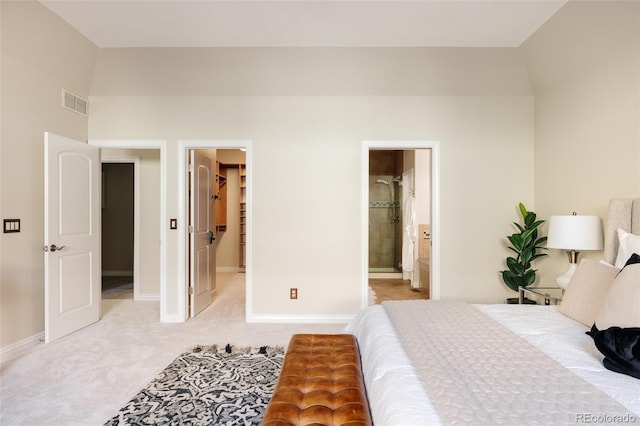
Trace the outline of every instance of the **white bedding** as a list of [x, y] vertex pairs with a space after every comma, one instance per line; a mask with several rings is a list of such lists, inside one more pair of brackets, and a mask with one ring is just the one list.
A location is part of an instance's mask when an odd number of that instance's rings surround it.
[[[442, 424], [416, 372], [397, 337], [383, 306], [375, 305], [362, 312], [346, 327], [345, 332], [354, 334], [359, 342], [363, 365], [363, 371], [374, 422], [379, 425], [389, 426], [432, 425]], [[636, 415], [636, 422], [640, 422], [640, 380], [609, 371], [602, 366], [602, 356], [595, 347], [591, 338], [585, 334], [586, 329], [583, 325], [561, 314], [555, 307], [523, 305], [473, 305], [478, 309], [503, 325], [554, 359], [584, 380], [592, 384]], [[604, 413], [589, 413], [595, 415]]]

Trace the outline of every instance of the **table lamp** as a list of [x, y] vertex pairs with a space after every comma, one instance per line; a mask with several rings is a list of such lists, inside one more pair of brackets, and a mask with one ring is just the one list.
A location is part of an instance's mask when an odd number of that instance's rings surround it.
[[573, 215], [550, 216], [549, 223], [547, 241], [547, 248], [567, 250], [567, 254], [569, 259], [569, 269], [563, 274], [557, 277], [556, 282], [559, 287], [566, 289], [570, 279], [576, 269], [578, 260], [579, 252], [583, 250], [601, 250], [603, 247], [603, 240], [601, 220], [598, 216], [577, 215], [574, 211]]

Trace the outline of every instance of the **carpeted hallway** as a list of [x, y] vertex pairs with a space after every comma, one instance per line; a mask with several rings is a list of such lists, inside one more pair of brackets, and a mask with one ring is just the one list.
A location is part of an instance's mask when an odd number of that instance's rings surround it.
[[16, 425], [102, 425], [110, 418], [186, 348], [199, 344], [270, 345], [286, 345], [293, 333], [336, 333], [343, 329], [343, 324], [245, 324], [244, 274], [236, 273], [218, 273], [218, 294], [211, 306], [197, 317], [182, 324], [159, 323], [159, 302], [135, 302], [131, 299], [102, 299], [102, 318], [99, 322], [48, 345], [41, 344], [21, 357], [0, 365], [0, 422], [3, 426]]

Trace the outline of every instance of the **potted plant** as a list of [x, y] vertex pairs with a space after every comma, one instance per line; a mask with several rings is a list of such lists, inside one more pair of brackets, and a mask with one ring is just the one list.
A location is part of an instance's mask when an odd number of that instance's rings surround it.
[[[534, 283], [536, 279], [536, 270], [532, 268], [532, 262], [541, 257], [546, 256], [546, 253], [539, 253], [539, 250], [543, 250], [547, 248], [540, 246], [547, 240], [547, 236], [538, 237], [538, 228], [545, 220], [536, 220], [536, 214], [527, 210], [523, 203], [519, 203], [519, 210], [524, 224], [514, 223], [518, 231], [506, 237], [510, 244], [509, 249], [515, 253], [515, 256], [510, 256], [506, 258], [506, 270], [501, 271], [503, 281], [509, 288], [517, 292], [519, 291], [519, 287], [527, 287]], [[517, 298], [507, 299], [508, 303], [519, 303]]]

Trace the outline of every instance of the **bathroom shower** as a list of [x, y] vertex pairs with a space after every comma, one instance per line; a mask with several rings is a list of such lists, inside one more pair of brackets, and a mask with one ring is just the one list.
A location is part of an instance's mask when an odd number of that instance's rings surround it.
[[[400, 186], [402, 186], [402, 181], [401, 177], [397, 176], [398, 177], [393, 177], [392, 182], [396, 183]], [[376, 183], [386, 184], [384, 185], [390, 185], [390, 182], [386, 180], [382, 179], [378, 179], [377, 178]]]
[[394, 184], [401, 185], [401, 177], [393, 177], [393, 179], [391, 180], [377, 179], [376, 182], [377, 183], [385, 185], [389, 187], [390, 209], [390, 219], [391, 223], [400, 223], [400, 217], [397, 213]]
[[402, 191], [400, 186], [403, 169], [403, 152], [390, 150], [370, 150], [368, 192], [369, 208], [369, 272], [380, 274], [397, 274], [401, 278], [402, 238]]

